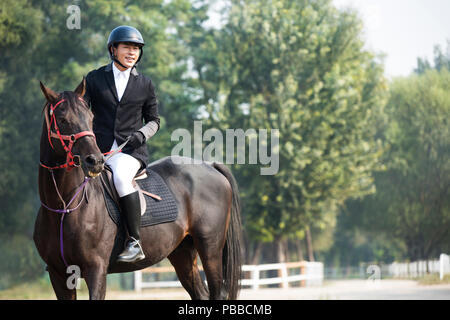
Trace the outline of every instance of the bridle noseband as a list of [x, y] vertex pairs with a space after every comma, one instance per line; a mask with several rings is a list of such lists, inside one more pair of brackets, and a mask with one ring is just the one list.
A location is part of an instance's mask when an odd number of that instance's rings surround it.
[[[81, 159], [79, 155], [73, 155], [72, 150], [73, 146], [77, 140], [83, 137], [87, 136], [91, 136], [95, 138], [95, 134], [91, 131], [83, 131], [75, 134], [67, 135], [62, 135], [57, 124], [55, 114], [55, 109], [66, 99], [62, 99], [53, 106], [53, 104], [47, 105], [45, 109], [45, 119], [47, 128], [49, 144], [54, 149], [52, 138], [59, 139], [66, 153], [66, 163], [58, 166], [51, 167], [44, 165], [41, 161], [40, 165], [50, 170], [57, 169], [66, 168], [69, 172], [72, 168], [81, 166]], [[52, 124], [54, 124], [55, 132], [51, 129]], [[49, 106], [51, 111], [47, 112]], [[66, 145], [65, 141], [68, 141], [68, 145]], [[49, 120], [49, 114], [51, 118]]]

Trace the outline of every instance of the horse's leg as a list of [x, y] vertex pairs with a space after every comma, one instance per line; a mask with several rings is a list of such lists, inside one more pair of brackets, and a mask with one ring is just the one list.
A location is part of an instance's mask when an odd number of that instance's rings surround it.
[[168, 256], [168, 258], [174, 267], [178, 277], [183, 286], [190, 295], [192, 300], [204, 300], [208, 299], [208, 293], [203, 281], [201, 279], [197, 264], [197, 252], [193, 245], [193, 241], [191, 236], [186, 236], [179, 246]]
[[219, 300], [223, 299], [223, 295], [221, 295], [223, 277], [222, 270], [222, 247], [217, 242], [217, 235], [212, 235], [211, 237], [205, 238], [194, 238], [194, 242], [197, 249], [202, 262], [203, 267], [207, 280], [210, 296], [209, 295], [210, 300]]
[[104, 300], [106, 293], [106, 288], [107, 264], [103, 261], [96, 262], [98, 263], [87, 266], [83, 273], [84, 278], [86, 282], [89, 292], [89, 300]]
[[51, 283], [55, 293], [58, 300], [76, 300], [77, 298], [76, 291], [75, 287], [74, 289], [69, 289], [66, 276], [62, 275], [50, 267], [48, 267], [48, 270]]

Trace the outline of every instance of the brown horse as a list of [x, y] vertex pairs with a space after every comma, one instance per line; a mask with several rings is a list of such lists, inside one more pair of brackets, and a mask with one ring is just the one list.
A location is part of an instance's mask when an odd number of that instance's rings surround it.
[[[85, 85], [84, 79], [74, 92], [66, 91], [59, 94], [40, 84], [47, 101], [43, 111], [45, 117], [40, 144], [39, 193], [42, 205], [39, 210], [35, 224], [34, 239], [38, 252], [47, 265], [52, 285], [58, 299], [76, 299], [76, 289], [68, 285], [69, 266], [77, 266], [88, 287], [90, 299], [104, 299], [106, 292], [106, 277], [108, 273], [129, 272], [149, 267], [167, 257], [175, 268], [178, 278], [192, 299], [237, 299], [241, 274], [241, 229], [239, 195], [236, 181], [227, 167], [217, 163], [191, 164], [190, 160], [180, 164], [182, 158], [167, 157], [148, 165], [163, 178], [177, 202], [178, 214], [176, 221], [141, 228], [142, 245], [146, 258], [134, 264], [116, 263], [116, 258], [123, 244], [114, 241], [120, 230], [108, 215], [102, 192], [100, 178], [95, 178], [103, 169], [104, 158], [97, 145], [92, 130], [93, 115], [83, 100]], [[202, 280], [197, 265], [197, 252], [201, 260], [207, 280], [207, 287]]]

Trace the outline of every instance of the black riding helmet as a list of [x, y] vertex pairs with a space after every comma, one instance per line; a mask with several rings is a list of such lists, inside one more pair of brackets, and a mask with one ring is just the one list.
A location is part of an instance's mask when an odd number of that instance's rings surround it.
[[138, 59], [133, 67], [137, 65], [141, 58], [143, 54], [143, 50], [142, 48], [145, 44], [142, 36], [140, 32], [136, 28], [129, 26], [119, 26], [112, 30], [109, 36], [107, 44], [109, 54], [111, 59], [119, 64], [123, 67], [126, 68], [126, 67], [122, 65], [114, 55], [111, 49], [112, 46], [116, 46], [119, 43], [127, 42], [134, 43], [138, 45], [140, 49], [140, 54]]

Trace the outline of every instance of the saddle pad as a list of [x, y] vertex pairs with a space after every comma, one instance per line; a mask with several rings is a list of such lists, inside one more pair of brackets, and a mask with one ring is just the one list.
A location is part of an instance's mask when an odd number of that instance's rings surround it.
[[[142, 190], [158, 195], [163, 199], [160, 201], [145, 195], [147, 206], [146, 212], [141, 217], [141, 227], [144, 227], [176, 220], [178, 213], [178, 208], [173, 195], [160, 175], [150, 169], [147, 168], [147, 177], [144, 179], [138, 179], [136, 182]], [[111, 197], [108, 192], [103, 192], [108, 212], [112, 220], [118, 225], [121, 223], [120, 211], [115, 201]]]

